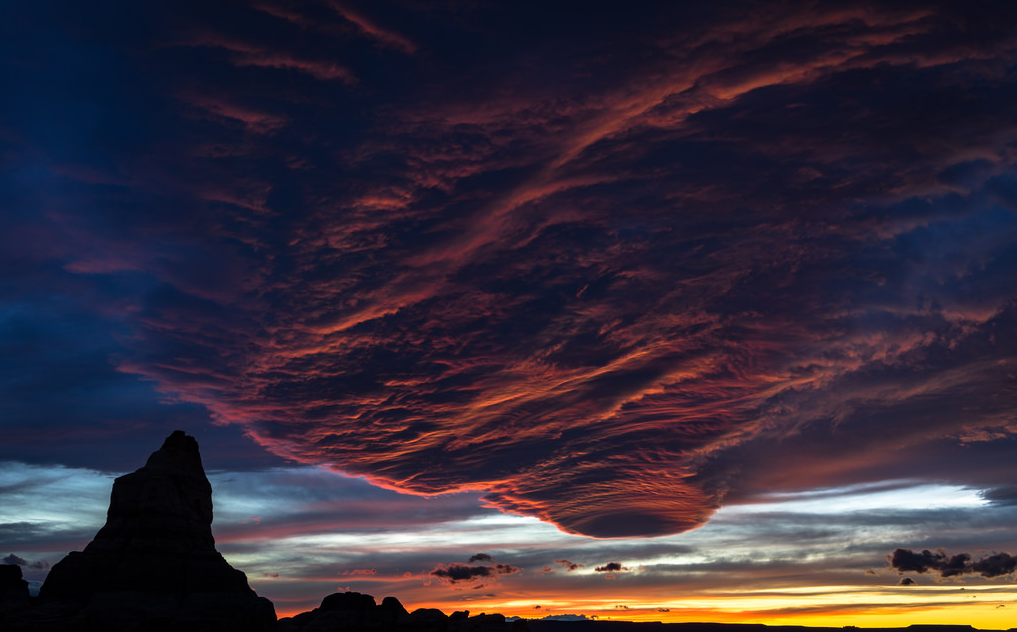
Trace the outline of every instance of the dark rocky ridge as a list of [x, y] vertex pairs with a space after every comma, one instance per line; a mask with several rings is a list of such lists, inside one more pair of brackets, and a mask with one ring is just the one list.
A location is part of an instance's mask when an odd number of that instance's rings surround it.
[[382, 632], [524, 632], [528, 629], [524, 620], [508, 623], [502, 614], [482, 614], [470, 616], [468, 611], [458, 611], [448, 616], [439, 610], [422, 608], [409, 613], [395, 597], [386, 597], [379, 606], [372, 596], [354, 592], [332, 594], [325, 597], [318, 608], [279, 621], [278, 632], [357, 632], [361, 631]]

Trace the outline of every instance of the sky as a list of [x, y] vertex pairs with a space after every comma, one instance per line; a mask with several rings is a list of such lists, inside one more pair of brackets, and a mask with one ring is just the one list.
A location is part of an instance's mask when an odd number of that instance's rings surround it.
[[135, 469], [177, 428], [197, 437], [214, 488], [216, 546], [283, 615], [308, 610], [337, 589], [397, 597], [407, 606], [537, 617], [855, 625], [958, 623], [1009, 629], [1017, 602], [1017, 113], [1017, 6], [1011, 2], [529, 2], [382, 0], [121, 1], [5, 0], [0, 15], [0, 553], [35, 583], [67, 552], [83, 548], [103, 523], [112, 479]]

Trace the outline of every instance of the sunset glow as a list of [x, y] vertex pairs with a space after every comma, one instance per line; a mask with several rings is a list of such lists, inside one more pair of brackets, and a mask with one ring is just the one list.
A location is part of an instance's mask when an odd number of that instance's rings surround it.
[[336, 590], [397, 597], [405, 605], [533, 618], [567, 615], [634, 621], [692, 621], [872, 627], [943, 623], [1010, 629], [1017, 606], [1017, 39], [1017, 2], [419, 2], [415, 0], [90, 3], [14, 0], [0, 8], [5, 96], [0, 102], [0, 553], [37, 587], [63, 554], [84, 547], [103, 523], [113, 478], [138, 468], [171, 430], [196, 436], [213, 487], [217, 548], [283, 616], [307, 611]]

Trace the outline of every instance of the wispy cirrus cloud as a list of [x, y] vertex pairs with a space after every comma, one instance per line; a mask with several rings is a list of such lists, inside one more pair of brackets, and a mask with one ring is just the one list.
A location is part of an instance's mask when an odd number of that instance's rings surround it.
[[355, 25], [363, 33], [382, 45], [396, 49], [409, 54], [416, 53], [417, 45], [402, 35], [392, 30], [382, 26], [359, 11], [352, 8], [347, 4], [329, 0], [325, 3], [342, 17]]
[[303, 58], [292, 52], [284, 50], [276, 50], [214, 33], [204, 33], [183, 41], [178, 45], [192, 47], [201, 47], [226, 50], [229, 54], [229, 63], [239, 67], [248, 66], [293, 71], [306, 74], [316, 79], [324, 81], [336, 80], [352, 85], [357, 83], [357, 79], [352, 71], [341, 63], [333, 60], [320, 60]]

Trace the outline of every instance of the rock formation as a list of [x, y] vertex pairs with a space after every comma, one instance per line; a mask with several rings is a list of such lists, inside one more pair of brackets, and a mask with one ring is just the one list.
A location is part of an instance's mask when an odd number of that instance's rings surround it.
[[26, 608], [29, 606], [29, 591], [28, 584], [23, 578], [20, 566], [3, 564], [0, 567], [0, 622], [3, 622], [3, 615], [8, 612]]
[[470, 615], [466, 610], [447, 616], [437, 609], [419, 609], [409, 614], [395, 597], [386, 597], [379, 606], [372, 596], [353, 592], [329, 594], [316, 609], [277, 622], [272, 602], [255, 594], [243, 573], [231, 567], [217, 551], [211, 531], [212, 515], [211, 486], [204, 472], [196, 439], [176, 430], [140, 469], [114, 481], [106, 523], [82, 552], [71, 552], [51, 569], [37, 598], [31, 598], [18, 566], [0, 566], [0, 629], [4, 632], [206, 632], [508, 632], [525, 632], [525, 621], [509, 624], [501, 614]]
[[52, 568], [39, 593], [41, 615], [47, 625], [24, 628], [49, 630], [82, 629], [101, 631], [136, 630], [176, 630], [229, 632], [275, 630], [276, 616], [271, 602], [254, 594], [243, 572], [233, 569], [217, 551], [211, 531], [212, 515], [211, 487], [203, 468], [196, 439], [176, 430], [151, 457], [143, 468], [115, 480], [106, 523], [83, 552], [72, 552]]
[[374, 597], [356, 592], [334, 593], [324, 598], [319, 608], [279, 620], [279, 632], [526, 632], [525, 622], [507, 623], [504, 616], [499, 614], [482, 614], [470, 617], [468, 611], [460, 611], [448, 616], [436, 609], [418, 609], [409, 614], [395, 597], [386, 597], [380, 605], [376, 604]]

